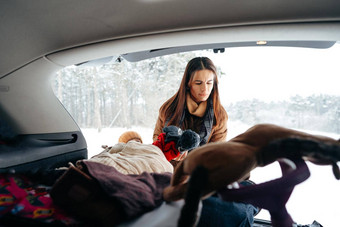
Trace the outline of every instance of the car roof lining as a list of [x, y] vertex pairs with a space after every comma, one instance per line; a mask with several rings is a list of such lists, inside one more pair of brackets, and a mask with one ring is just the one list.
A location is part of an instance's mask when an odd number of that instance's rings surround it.
[[55, 52], [90, 44], [145, 35], [213, 28], [273, 24], [292, 23], [335, 22], [340, 20], [340, 1], [328, 0], [298, 0], [275, 1], [271, 0], [251, 0], [237, 1], [215, 0], [211, 1], [201, 0], [142, 0], [122, 1], [100, 0], [100, 2], [77, 0], [70, 1], [66, 0], [52, 1], [39, 0], [33, 1], [17, 0], [1, 1], [0, 13], [2, 20], [0, 24], [1, 35], [0, 40], [0, 77], [25, 65], [39, 58]]

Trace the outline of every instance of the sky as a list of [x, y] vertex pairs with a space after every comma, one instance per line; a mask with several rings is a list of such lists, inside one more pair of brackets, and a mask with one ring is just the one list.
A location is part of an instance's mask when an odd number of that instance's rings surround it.
[[208, 57], [212, 59], [216, 66], [220, 67], [225, 74], [219, 80], [219, 88], [222, 102], [226, 104], [245, 99], [251, 99], [256, 98], [260, 100], [269, 102], [271, 101], [287, 99], [292, 96], [298, 94], [304, 97], [314, 94], [321, 94], [340, 95], [340, 44], [335, 44], [332, 48], [326, 49], [286, 48], [279, 47], [269, 48], [250, 47], [238, 48], [231, 48], [222, 53], [215, 54], [211, 52], [205, 53]]

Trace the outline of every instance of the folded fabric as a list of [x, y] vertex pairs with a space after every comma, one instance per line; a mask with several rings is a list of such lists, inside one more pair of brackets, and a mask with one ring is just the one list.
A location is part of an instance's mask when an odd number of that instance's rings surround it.
[[88, 172], [88, 174], [97, 180], [107, 196], [119, 202], [128, 220], [129, 219], [135, 217], [151, 210], [161, 205], [163, 201], [162, 193], [164, 188], [169, 185], [172, 174], [170, 173], [150, 173], [144, 172], [139, 175], [126, 175], [119, 172], [113, 167], [90, 161], [83, 161], [84, 171]]
[[87, 161], [101, 163], [106, 165], [111, 166], [121, 173], [126, 174], [141, 174], [144, 172], [152, 172], [159, 173], [168, 172], [173, 173], [173, 167], [165, 157], [162, 151], [157, 147], [151, 144], [144, 144], [134, 141], [130, 141], [126, 143], [119, 143], [110, 148], [105, 150], [99, 154], [92, 157]]
[[74, 166], [70, 166], [68, 170], [56, 181], [51, 190], [51, 197], [55, 203], [69, 212], [80, 220], [90, 223], [90, 226], [94, 225], [99, 226], [114, 226], [125, 221], [135, 218], [160, 206], [163, 201], [162, 194], [163, 189], [170, 184], [171, 173], [150, 173], [144, 172], [139, 175], [130, 175], [122, 174], [113, 167], [96, 162], [85, 160], [77, 163], [78, 168]]

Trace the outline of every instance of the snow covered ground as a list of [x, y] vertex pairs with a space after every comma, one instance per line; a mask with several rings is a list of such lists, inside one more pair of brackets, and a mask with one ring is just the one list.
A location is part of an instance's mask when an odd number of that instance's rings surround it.
[[[304, 182], [296, 186], [287, 204], [287, 208], [294, 221], [300, 224], [310, 224], [315, 220], [326, 227], [338, 227], [340, 222], [340, 218], [338, 205], [340, 204], [340, 182], [335, 179], [330, 166], [317, 166], [311, 163], [307, 163], [311, 173], [311, 177]], [[153, 128], [147, 128], [133, 127], [128, 129], [124, 128], [108, 128], [102, 129], [100, 133], [95, 129], [82, 129], [88, 145], [88, 156], [89, 158], [96, 154], [100, 153], [102, 150], [101, 145], [113, 145], [117, 142], [120, 135], [124, 132], [130, 130], [138, 132], [142, 137], [144, 144], [152, 144]], [[255, 169], [251, 174], [251, 180], [257, 183], [264, 182], [275, 179], [281, 176], [281, 172], [278, 164], [274, 163], [265, 167]], [[250, 127], [239, 122], [229, 122], [228, 140], [245, 131]], [[262, 210], [257, 216], [257, 218], [270, 219], [270, 215], [266, 210]], [[332, 134], [326, 135], [338, 139], [340, 135]]]

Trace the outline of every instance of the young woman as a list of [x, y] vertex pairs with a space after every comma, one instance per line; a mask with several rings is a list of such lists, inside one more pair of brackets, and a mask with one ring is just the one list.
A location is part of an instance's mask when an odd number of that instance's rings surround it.
[[196, 57], [188, 62], [178, 91], [160, 107], [158, 120], [157, 120], [153, 136], [153, 140], [156, 141], [163, 128], [170, 125], [175, 125], [183, 130], [190, 129], [194, 131], [200, 135], [200, 146], [210, 142], [225, 141], [227, 134], [227, 124], [228, 116], [220, 101], [218, 89], [218, 81], [216, 68], [212, 61], [206, 57]]

